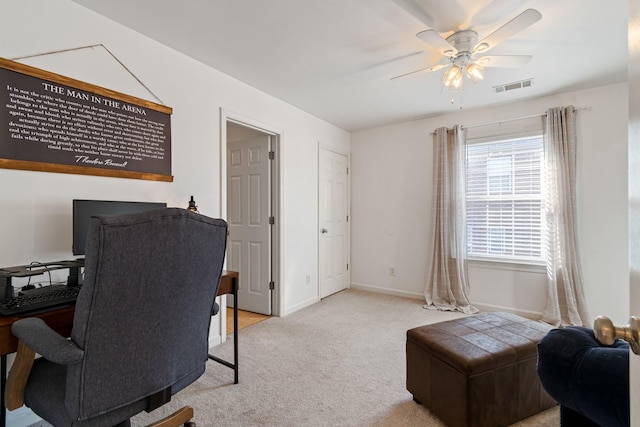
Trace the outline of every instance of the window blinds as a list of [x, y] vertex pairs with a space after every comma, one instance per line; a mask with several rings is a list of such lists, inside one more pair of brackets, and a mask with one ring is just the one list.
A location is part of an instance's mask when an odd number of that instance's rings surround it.
[[484, 258], [538, 263], [544, 261], [543, 173], [543, 144], [542, 135], [505, 139], [476, 143], [470, 142], [467, 146], [466, 173], [467, 241], [469, 258]]

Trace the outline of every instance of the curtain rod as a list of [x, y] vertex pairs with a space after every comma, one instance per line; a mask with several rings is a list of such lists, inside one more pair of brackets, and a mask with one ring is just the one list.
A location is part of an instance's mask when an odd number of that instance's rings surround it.
[[[461, 127], [464, 129], [480, 127], [484, 126], [500, 124], [513, 121], [522, 120], [533, 118], [546, 116], [546, 111], [545, 113], [526, 116], [508, 119], [502, 120], [495, 122], [489, 122], [475, 125], [463, 126]], [[582, 107], [574, 107], [574, 111], [583, 110], [589, 110], [592, 108], [589, 106], [584, 106]]]

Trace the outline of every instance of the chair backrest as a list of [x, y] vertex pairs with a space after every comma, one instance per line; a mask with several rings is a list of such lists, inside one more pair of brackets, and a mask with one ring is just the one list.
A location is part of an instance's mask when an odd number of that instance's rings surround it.
[[171, 387], [171, 395], [194, 381], [204, 372], [208, 353], [208, 338], [212, 307], [217, 294], [226, 248], [227, 223], [220, 219], [214, 219], [177, 208], [167, 208], [143, 213], [92, 218], [87, 240], [84, 283], [77, 300], [71, 339], [86, 352], [83, 361], [68, 367], [65, 404], [70, 414], [80, 420], [89, 418], [129, 404]]

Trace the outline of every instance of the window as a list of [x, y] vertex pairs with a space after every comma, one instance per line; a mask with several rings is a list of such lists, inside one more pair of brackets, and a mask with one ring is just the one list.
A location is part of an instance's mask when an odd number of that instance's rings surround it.
[[543, 172], [543, 142], [542, 135], [525, 137], [478, 142], [470, 141], [467, 146], [466, 175], [467, 240], [468, 258], [541, 264], [544, 260]]

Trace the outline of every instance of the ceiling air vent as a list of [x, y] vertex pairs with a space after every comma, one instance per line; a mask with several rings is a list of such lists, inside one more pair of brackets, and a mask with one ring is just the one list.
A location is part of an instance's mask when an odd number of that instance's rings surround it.
[[495, 86], [493, 88], [493, 92], [500, 93], [513, 90], [518, 89], [524, 88], [532, 86], [533, 82], [533, 78], [524, 80], [503, 85]]

